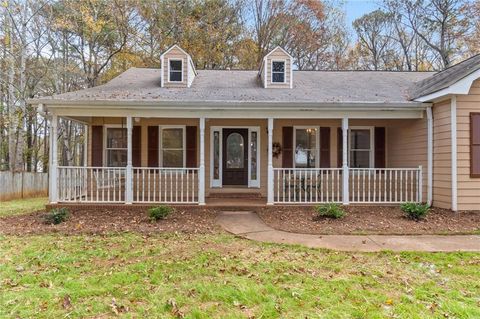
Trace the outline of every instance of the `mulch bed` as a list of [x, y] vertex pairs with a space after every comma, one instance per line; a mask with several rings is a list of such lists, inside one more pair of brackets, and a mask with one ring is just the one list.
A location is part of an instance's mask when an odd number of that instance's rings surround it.
[[193, 234], [198, 233], [204, 234], [221, 232], [221, 228], [215, 223], [216, 211], [193, 207], [189, 207], [175, 208], [175, 211], [165, 219], [155, 222], [151, 222], [146, 213], [145, 209], [124, 209], [116, 207], [114, 208], [103, 208], [99, 209], [91, 208], [70, 208], [70, 215], [67, 221], [57, 225], [48, 225], [44, 223], [44, 211], [23, 215], [19, 215], [0, 218], [0, 234], [11, 235], [40, 234], [52, 233], [73, 234], [106, 234], [118, 232], [135, 232], [144, 234], [157, 233], [172, 233], [176, 232]]
[[[317, 218], [313, 207], [276, 206], [274, 207], [260, 208], [256, 210], [260, 217], [270, 226], [276, 229], [292, 232], [311, 234], [458, 234], [480, 233], [480, 211], [472, 212], [453, 212], [449, 210], [434, 208], [424, 220], [418, 222], [407, 219], [399, 207], [371, 206], [346, 206], [347, 216], [341, 219]], [[174, 212], [164, 220], [153, 222], [149, 219], [144, 208], [130, 209], [118, 207], [104, 208], [90, 208], [72, 207], [67, 221], [58, 225], [48, 225], [44, 223], [44, 211], [0, 218], [0, 234], [9, 235], [42, 234], [50, 233], [73, 234], [105, 234], [119, 232], [133, 232], [145, 234], [160, 233], [172, 233], [176, 232], [194, 234], [207, 234], [223, 232], [221, 228], [214, 222], [217, 215], [217, 210], [198, 207], [176, 207]]]
[[266, 224], [276, 229], [292, 232], [312, 234], [397, 234], [401, 235], [412, 234], [459, 234], [480, 233], [480, 211], [454, 212], [449, 210], [434, 208], [424, 220], [414, 221], [406, 218], [399, 207], [381, 206], [350, 206], [345, 209], [348, 214], [342, 219], [317, 218], [313, 207], [269, 207], [256, 211]]

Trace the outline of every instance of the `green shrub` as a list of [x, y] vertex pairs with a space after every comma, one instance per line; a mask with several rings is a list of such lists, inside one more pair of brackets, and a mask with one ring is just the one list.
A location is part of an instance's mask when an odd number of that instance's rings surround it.
[[416, 203], [412, 202], [408, 202], [401, 205], [401, 209], [406, 215], [409, 219], [416, 220], [420, 220], [426, 217], [429, 212], [430, 208], [428, 204]]
[[315, 209], [316, 212], [319, 217], [327, 217], [336, 219], [343, 218], [346, 214], [346, 213], [343, 208], [339, 204], [335, 203], [328, 203], [330, 204], [325, 204], [316, 206]]
[[162, 206], [153, 207], [149, 209], [148, 210], [148, 214], [151, 220], [153, 221], [157, 221], [163, 219], [164, 219], [173, 212], [173, 208], [169, 206], [168, 206], [160, 205]]
[[67, 220], [69, 216], [69, 211], [67, 208], [63, 207], [61, 208], [57, 208], [53, 209], [44, 216], [45, 223], [48, 224], [59, 224]]

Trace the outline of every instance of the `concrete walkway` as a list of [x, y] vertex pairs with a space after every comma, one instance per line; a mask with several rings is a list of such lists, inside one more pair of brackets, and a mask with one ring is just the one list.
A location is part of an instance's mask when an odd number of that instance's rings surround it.
[[299, 244], [314, 248], [324, 248], [343, 251], [351, 251], [372, 252], [385, 250], [398, 251], [452, 252], [455, 251], [480, 251], [480, 235], [450, 235], [446, 236], [438, 235], [421, 235], [409, 236], [387, 235], [316, 235], [291, 233], [274, 229], [268, 226], [253, 212], [240, 212], [222, 212], [217, 218], [217, 222], [227, 231], [235, 235], [245, 238], [258, 241], [276, 243]]

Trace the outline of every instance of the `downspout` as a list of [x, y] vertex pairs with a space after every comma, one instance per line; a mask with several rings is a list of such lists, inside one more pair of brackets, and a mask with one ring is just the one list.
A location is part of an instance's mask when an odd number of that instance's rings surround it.
[[426, 110], [427, 118], [427, 175], [427, 202], [428, 206], [432, 206], [433, 188], [433, 124], [432, 107], [428, 106]]

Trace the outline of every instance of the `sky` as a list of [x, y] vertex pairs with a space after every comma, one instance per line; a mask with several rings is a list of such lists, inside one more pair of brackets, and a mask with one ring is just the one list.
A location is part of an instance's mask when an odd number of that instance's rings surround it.
[[366, 13], [370, 12], [378, 8], [378, 1], [374, 0], [345, 0], [344, 8], [346, 12], [346, 19], [347, 24], [352, 32], [353, 32], [352, 26], [352, 22]]

